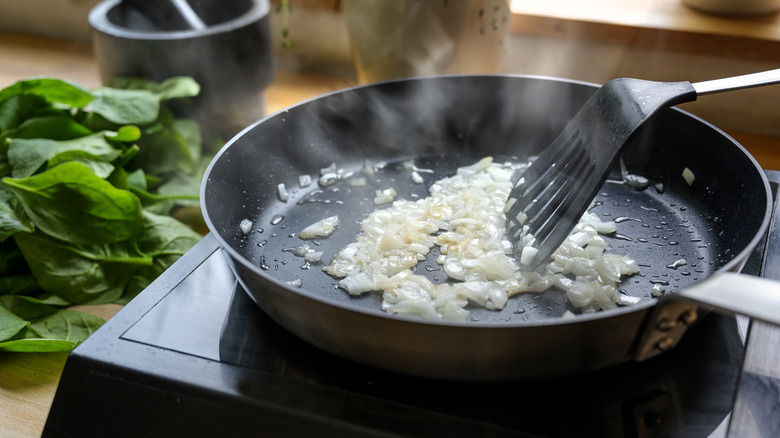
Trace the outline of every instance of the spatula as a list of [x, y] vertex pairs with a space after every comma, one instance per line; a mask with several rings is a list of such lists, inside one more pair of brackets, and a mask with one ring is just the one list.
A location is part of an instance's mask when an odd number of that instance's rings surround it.
[[515, 254], [526, 267], [533, 270], [550, 257], [570, 233], [588, 207], [620, 157], [622, 151], [637, 129], [661, 109], [694, 100], [702, 95], [772, 84], [780, 82], [780, 69], [696, 83], [684, 82], [659, 82], [628, 78], [615, 79], [603, 85], [595, 92], [556, 138], [519, 177], [509, 197], [505, 208], [509, 240], [513, 243]]

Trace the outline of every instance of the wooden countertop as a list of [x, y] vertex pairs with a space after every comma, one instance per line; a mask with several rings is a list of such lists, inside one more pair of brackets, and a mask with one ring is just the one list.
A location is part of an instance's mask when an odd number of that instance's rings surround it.
[[[0, 352], [0, 436], [7, 438], [37, 437], [41, 434], [67, 355], [66, 353], [18, 354]], [[101, 86], [96, 63], [89, 43], [59, 40], [36, 36], [0, 32], [0, 89], [22, 79], [40, 75], [66, 78], [88, 88]], [[662, 30], [669, 24], [669, 14], [680, 12], [679, 8], [685, 8], [676, 0], [636, 0], [632, 8], [624, 9], [619, 21], [611, 22], [597, 9], [587, 9], [582, 2], [575, 0], [555, 0], [550, 2], [515, 1], [513, 5], [514, 12], [524, 15], [513, 17], [513, 29], [529, 25], [538, 34], [561, 35], [572, 25], [581, 31], [583, 26], [595, 37], [617, 29], [621, 32], [630, 32], [631, 26], [626, 27], [624, 23], [635, 23], [637, 27], [646, 26]], [[289, 71], [278, 71], [274, 81], [266, 92], [266, 106], [269, 112], [274, 112], [301, 101], [330, 91], [354, 85], [353, 79]], [[729, 132], [752, 153], [763, 167], [780, 170], [780, 139]], [[743, 35], [751, 31], [749, 38], [773, 43], [780, 39], [777, 16], [754, 19], [754, 24], [717, 23], [726, 34]], [[694, 11], [682, 10], [683, 25], [678, 22], [675, 32], [694, 33], [707, 33], [711, 27], [701, 27], [703, 22], [725, 20], [717, 17], [696, 17]], [[84, 309], [108, 319], [120, 309], [117, 305], [89, 306]], [[561, 19], [552, 16], [568, 10], [572, 15], [562, 28]], [[620, 2], [624, 7], [626, 2], [622, 0], [602, 0], [598, 4], [609, 9], [610, 2]]]

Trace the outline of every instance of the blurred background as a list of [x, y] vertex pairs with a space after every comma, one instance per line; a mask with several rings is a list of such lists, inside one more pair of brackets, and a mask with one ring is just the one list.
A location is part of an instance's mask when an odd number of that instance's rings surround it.
[[[600, 83], [621, 75], [656, 80], [702, 80], [775, 68], [780, 62], [780, 20], [770, 4], [764, 13], [718, 15], [692, 7], [683, 0], [598, 0], [585, 2], [573, 0], [550, 0], [542, 2], [510, 0], [506, 24], [508, 32], [501, 42], [503, 46], [502, 72], [556, 76]], [[348, 20], [349, 0], [290, 0], [292, 8], [288, 16], [275, 10], [279, 0], [273, 0], [271, 19], [275, 69], [291, 75], [277, 75], [269, 90], [268, 111], [273, 112], [302, 98], [359, 82]], [[100, 85], [89, 45], [92, 33], [86, 16], [99, 0], [0, 0], [0, 54], [4, 61], [0, 71], [0, 85], [7, 85], [20, 78], [39, 73], [80, 79], [87, 87]], [[724, 129], [745, 134], [780, 137], [780, 107], [774, 104], [780, 96], [780, 88], [772, 87], [713, 96], [684, 107]], [[281, 100], [275, 99], [275, 86], [299, 78], [306, 86], [290, 90]], [[442, 0], [451, 10], [463, 3], [480, 3], [489, 12], [493, 2], [476, 0]], [[292, 47], [283, 47], [283, 27], [289, 28]], [[412, 28], [433, 27], [414, 22]], [[376, 0], [355, 2], [376, 5]], [[422, 40], [417, 36], [408, 36], [407, 40]], [[356, 41], [365, 41], [366, 35]]]
[[[656, 80], [702, 80], [775, 68], [780, 64], [780, 23], [772, 0], [748, 0], [736, 3], [746, 6], [758, 1], [762, 10], [747, 10], [743, 13], [702, 11], [701, 6], [708, 0], [596, 0], [585, 2], [573, 0], [549, 0], [542, 2], [510, 0], [505, 23], [508, 31], [500, 43], [504, 46], [501, 72], [555, 76], [601, 83], [618, 76], [630, 76]], [[6, 65], [0, 69], [0, 82], [5, 85], [36, 72], [60, 76], [79, 75], [78, 68], [89, 72], [91, 30], [86, 16], [99, 0], [0, 0], [0, 53]], [[292, 8], [288, 15], [275, 11], [279, 0], [273, 0], [271, 21], [275, 69], [293, 74], [312, 74], [307, 85], [277, 104], [272, 98], [267, 112], [328, 89], [357, 83], [356, 59], [349, 21], [349, 0], [289, 0]], [[780, 137], [780, 107], [774, 104], [780, 96], [780, 88], [771, 87], [708, 97], [684, 107], [726, 130], [763, 136]], [[442, 0], [451, 10], [463, 3], [479, 4], [490, 13], [494, 2], [477, 0]], [[87, 87], [100, 84], [97, 76], [83, 73]], [[292, 47], [284, 47], [282, 30], [289, 27]], [[268, 91], [273, 98], [274, 86], [291, 78], [278, 75]], [[379, 3], [370, 0], [354, 2], [376, 8]], [[25, 52], [23, 48], [36, 45], [37, 52]], [[414, 29], [433, 26], [411, 23]], [[408, 38], [430, 40], [430, 34], [425, 36]], [[477, 65], [471, 69], [477, 71], [483, 66]]]

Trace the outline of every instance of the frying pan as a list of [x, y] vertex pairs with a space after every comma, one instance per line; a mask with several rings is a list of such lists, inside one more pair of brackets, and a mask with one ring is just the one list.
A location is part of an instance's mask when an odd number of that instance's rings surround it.
[[[429, 184], [482, 157], [526, 160], [542, 151], [597, 87], [592, 84], [545, 77], [505, 75], [457, 75], [406, 79], [354, 87], [313, 99], [260, 120], [231, 139], [211, 162], [201, 187], [201, 204], [206, 223], [219, 242], [244, 289], [263, 311], [291, 333], [329, 352], [362, 363], [405, 374], [443, 379], [474, 380], [534, 379], [577, 374], [653, 355], [639, 352], [641, 340], [649, 338], [648, 320], [659, 307], [650, 290], [659, 282], [670, 292], [693, 285], [719, 272], [739, 270], [768, 227], [771, 213], [769, 182], [756, 162], [739, 144], [712, 125], [678, 109], [663, 110], [634, 139], [622, 157], [627, 169], [652, 181], [649, 188], [637, 191], [621, 183], [617, 172], [601, 189], [592, 212], [618, 223], [618, 233], [607, 237], [610, 251], [637, 259], [641, 272], [622, 281], [619, 292], [642, 298], [639, 304], [571, 318], [560, 318], [569, 307], [561, 291], [552, 290], [539, 294], [521, 294], [510, 299], [503, 311], [472, 308], [467, 322], [435, 321], [389, 314], [380, 309], [381, 295], [373, 292], [353, 298], [337, 287], [337, 280], [323, 273], [321, 267], [358, 235], [360, 221], [377, 207], [372, 201], [375, 190], [393, 186], [401, 198], [426, 197]], [[334, 235], [312, 243], [323, 253], [322, 263], [308, 264], [293, 249], [304, 243], [296, 234], [308, 225], [331, 215], [339, 215], [342, 224]], [[362, 188], [343, 181], [322, 188], [315, 183], [321, 170], [332, 165], [346, 171], [359, 171], [366, 161], [388, 164]], [[447, 278], [435, 261], [436, 251], [415, 269], [437, 283]], [[402, 164], [410, 160], [426, 171], [424, 184], [415, 184]], [[315, 181], [311, 187], [299, 187], [300, 175], [310, 175]], [[681, 175], [687, 166], [697, 178], [690, 186]], [[283, 183], [290, 198], [282, 202], [277, 187]], [[247, 218], [254, 224], [246, 235], [239, 224]], [[680, 314], [686, 322], [692, 322], [690, 309]], [[683, 266], [673, 263], [681, 258], [688, 262]]]

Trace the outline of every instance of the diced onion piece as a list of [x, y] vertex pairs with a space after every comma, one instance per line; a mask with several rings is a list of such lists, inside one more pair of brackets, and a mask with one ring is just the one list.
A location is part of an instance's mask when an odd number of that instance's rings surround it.
[[303, 174], [298, 176], [299, 187], [303, 188], [307, 187], [312, 184], [312, 179], [310, 175], [306, 174]]
[[248, 234], [251, 230], [253, 226], [253, 222], [251, 220], [247, 219], [243, 219], [240, 223], [240, 229], [244, 235]]
[[530, 246], [525, 246], [521, 253], [521, 257], [520, 261], [522, 265], [528, 266], [532, 263], [538, 252], [538, 249]]
[[687, 167], [683, 170], [682, 175], [686, 182], [689, 186], [692, 186], [695, 180], [695, 176], [691, 170]]
[[367, 181], [365, 177], [354, 177], [350, 179], [350, 185], [354, 187], [362, 187], [367, 185]]
[[278, 195], [280, 200], [284, 202], [288, 202], [289, 196], [284, 183], [280, 183], [277, 187]]
[[321, 176], [318, 180], [319, 186], [325, 188], [333, 185], [337, 183], [341, 178], [340, 174], [334, 172], [330, 173], [326, 173]]
[[323, 252], [321, 251], [315, 251], [311, 250], [313, 251], [309, 251], [304, 255], [304, 259], [308, 262], [314, 263], [315, 262], [319, 262], [322, 258]]
[[367, 160], [366, 160], [361, 170], [361, 173], [367, 176], [374, 176], [376, 172], [376, 171], [371, 161]]
[[411, 174], [411, 178], [414, 183], [418, 184], [422, 184], [424, 181], [424, 180], [418, 171], [412, 171]]
[[390, 188], [382, 190], [377, 190], [373, 202], [377, 205], [385, 204], [393, 202], [397, 193], [393, 188]]
[[340, 222], [337, 215], [326, 218], [308, 226], [299, 233], [299, 238], [304, 239], [311, 239], [321, 237], [329, 237], [337, 228]]

